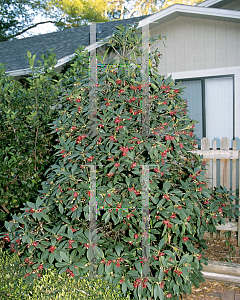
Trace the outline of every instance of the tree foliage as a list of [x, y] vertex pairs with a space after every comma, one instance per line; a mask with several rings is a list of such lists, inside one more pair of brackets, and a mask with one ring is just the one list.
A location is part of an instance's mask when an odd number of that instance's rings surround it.
[[33, 21], [34, 17], [40, 13], [42, 13], [47, 10], [46, 0], [32, 0], [34, 1], [22, 0], [17, 1], [15, 0], [0, 0], [0, 41], [5, 41], [17, 36], [25, 29], [32, 25], [33, 25]]
[[[15, 38], [41, 24], [52, 23], [60, 30], [67, 29], [73, 27], [83, 26], [90, 22], [105, 22], [113, 20], [119, 20], [139, 16], [153, 14], [171, 5], [178, 3], [183, 4], [194, 5], [197, 3], [202, 2], [202, 0], [189, 0], [187, 3], [182, 0], [167, 1], [159, 0], [138, 0], [133, 2], [130, 0], [51, 0], [34, 0], [30, 1], [26, 0], [22, 0], [18, 1], [14, 0], [0, 0], [0, 42]], [[45, 17], [45, 21], [35, 22], [34, 17], [40, 14]]]
[[56, 58], [54, 54], [42, 55], [37, 67], [33, 69], [34, 60], [35, 56], [28, 52], [27, 58], [32, 71], [23, 84], [15, 80], [10, 76], [6, 75], [4, 66], [0, 63], [0, 166], [0, 224], [3, 225], [4, 221], [11, 219], [11, 214], [19, 212], [20, 208], [27, 198], [30, 202], [35, 197], [41, 181], [45, 178], [44, 174], [48, 167], [54, 161], [53, 152], [54, 137], [50, 133], [48, 123], [53, 121], [58, 112], [57, 107], [53, 106], [60, 101], [62, 92], [60, 87], [59, 74], [52, 69], [56, 63]]

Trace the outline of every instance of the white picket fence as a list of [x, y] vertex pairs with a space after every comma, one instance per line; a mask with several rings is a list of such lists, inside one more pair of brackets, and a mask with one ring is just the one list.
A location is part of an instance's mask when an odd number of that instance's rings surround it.
[[[220, 175], [220, 185], [232, 190], [233, 194], [236, 195], [237, 188], [239, 189], [240, 185], [240, 162], [238, 166], [239, 173], [237, 171], [237, 161], [240, 157], [240, 152], [237, 148], [237, 141], [233, 139], [233, 147], [230, 151], [229, 147], [230, 143], [229, 138], [223, 137], [220, 142], [220, 149], [217, 149], [217, 141], [213, 139], [213, 146], [210, 150], [210, 142], [208, 138], [203, 138], [201, 141], [201, 150], [194, 150], [193, 152], [200, 155], [203, 155], [203, 158], [206, 163], [207, 170], [205, 176], [208, 181], [207, 188], [212, 188], [217, 187], [217, 180], [218, 176]], [[232, 231], [232, 232], [237, 231], [238, 239], [238, 246], [240, 246], [240, 218], [237, 220], [226, 220], [224, 225], [217, 226], [217, 230]], [[219, 174], [217, 172], [217, 160], [220, 160], [220, 174]], [[237, 174], [237, 172], [239, 175], [239, 183], [237, 187]], [[230, 176], [230, 159], [231, 163], [232, 176]], [[238, 198], [240, 198], [240, 191], [238, 195]], [[229, 181], [231, 177], [231, 182]]]

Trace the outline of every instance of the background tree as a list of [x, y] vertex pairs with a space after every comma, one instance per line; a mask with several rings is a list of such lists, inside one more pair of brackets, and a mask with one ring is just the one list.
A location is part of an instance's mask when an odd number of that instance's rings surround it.
[[[195, 5], [203, 0], [172, 0], [135, 0], [137, 1], [129, 0], [34, 0], [30, 1], [26, 0], [22, 0], [18, 1], [14, 0], [0, 0], [0, 42], [10, 40], [18, 37], [29, 30], [46, 23], [53, 23], [59, 31], [73, 27], [83, 26], [90, 22], [105, 22], [115, 20], [120, 20], [128, 18], [146, 15], [153, 14], [171, 5], [178, 3], [182, 4]], [[35, 17], [40, 15], [46, 19], [37, 23]]]
[[48, 8], [45, 0], [34, 0], [30, 1], [26, 0], [18, 0], [20, 1], [12, 0], [0, 0], [0, 41], [5, 41], [13, 38], [18, 36], [27, 30], [36, 26], [33, 22], [34, 18], [38, 15], [47, 12]]

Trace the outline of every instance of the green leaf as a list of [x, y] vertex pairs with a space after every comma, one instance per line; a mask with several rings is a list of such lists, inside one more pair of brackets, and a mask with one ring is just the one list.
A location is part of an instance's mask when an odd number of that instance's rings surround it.
[[163, 187], [164, 194], [165, 192], [167, 194], [171, 186], [169, 181], [165, 181], [167, 182], [164, 182]]
[[202, 191], [201, 193], [205, 196], [205, 197], [209, 199], [210, 197], [211, 199], [211, 195], [207, 192], [203, 190]]
[[104, 253], [103, 252], [99, 247], [95, 246], [94, 250], [96, 251], [97, 255], [101, 257], [102, 259], [104, 257]]
[[124, 297], [127, 291], [127, 285], [125, 281], [122, 283], [122, 291], [124, 295]]
[[64, 209], [62, 204], [60, 202], [59, 205], [59, 211], [62, 215], [64, 213]]
[[60, 255], [63, 260], [68, 263], [70, 263], [69, 254], [68, 256], [65, 252], [61, 251], [60, 250]]
[[52, 264], [54, 260], [55, 256], [55, 253], [50, 253], [49, 257], [48, 258], [49, 263]]
[[124, 247], [123, 244], [118, 243], [115, 247], [116, 253], [117, 251], [118, 256], [120, 256], [120, 254]]
[[126, 182], [129, 188], [130, 184], [130, 178], [128, 177], [126, 177]]
[[142, 271], [142, 269], [141, 262], [138, 261], [134, 263], [135, 266], [139, 273], [140, 275]]
[[160, 241], [158, 246], [158, 250], [161, 250], [163, 246], [165, 243], [165, 237], [163, 237]]
[[179, 265], [183, 265], [184, 264], [188, 261], [189, 256], [190, 255], [187, 254], [183, 255], [183, 256], [180, 261], [179, 264]]
[[102, 275], [104, 271], [104, 267], [103, 264], [100, 264], [99, 268], [98, 266], [98, 275], [101, 276]]

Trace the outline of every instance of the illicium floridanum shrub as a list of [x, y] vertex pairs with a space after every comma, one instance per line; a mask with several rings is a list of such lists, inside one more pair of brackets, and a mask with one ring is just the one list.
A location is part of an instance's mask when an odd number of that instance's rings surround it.
[[[98, 123], [97, 135], [89, 135], [89, 87], [88, 70], [85, 66], [88, 60], [87, 53], [78, 54], [79, 67], [73, 88], [69, 89], [60, 117], [52, 125], [53, 132], [58, 132], [59, 143], [56, 147], [56, 161], [49, 171], [48, 180], [43, 183], [39, 196], [35, 202], [26, 202], [21, 216], [14, 216], [12, 222], [6, 222], [7, 231], [5, 239], [10, 241], [10, 249], [20, 255], [21, 259], [26, 265], [26, 277], [30, 280], [41, 275], [43, 269], [57, 268], [60, 274], [65, 273], [76, 278], [89, 272], [89, 264], [94, 248], [97, 254], [97, 274], [113, 284], [120, 284], [124, 294], [130, 291], [133, 299], [178, 299], [181, 293], [190, 293], [192, 284], [197, 285], [204, 280], [201, 273], [202, 265], [208, 263], [203, 253], [206, 246], [203, 236], [205, 232], [216, 230], [215, 225], [224, 222], [223, 217], [234, 217], [232, 202], [234, 198], [224, 189], [220, 188], [214, 191], [207, 189], [204, 174], [205, 167], [200, 157], [191, 152], [194, 148], [194, 122], [188, 117], [186, 101], [181, 98], [181, 89], [174, 84], [173, 80], [159, 75], [153, 65], [158, 59], [157, 52], [153, 53], [156, 61], [151, 57], [150, 82], [150, 135], [143, 137], [142, 132], [142, 117], [141, 104], [142, 82], [140, 68], [136, 67], [136, 62], [140, 55], [141, 37], [138, 33], [136, 26], [126, 28], [118, 26], [114, 36], [108, 42], [109, 47], [119, 52], [120, 65], [106, 65], [98, 68], [97, 111], [95, 119]], [[141, 227], [142, 215], [141, 174], [143, 165], [151, 165], [149, 173], [150, 189], [150, 259], [150, 273], [148, 278], [141, 278], [143, 261], [141, 243], [143, 231]], [[85, 165], [97, 165], [96, 181], [97, 207], [97, 222], [98, 244], [89, 244], [89, 195], [90, 167]], [[131, 60], [126, 56], [131, 52]]]

